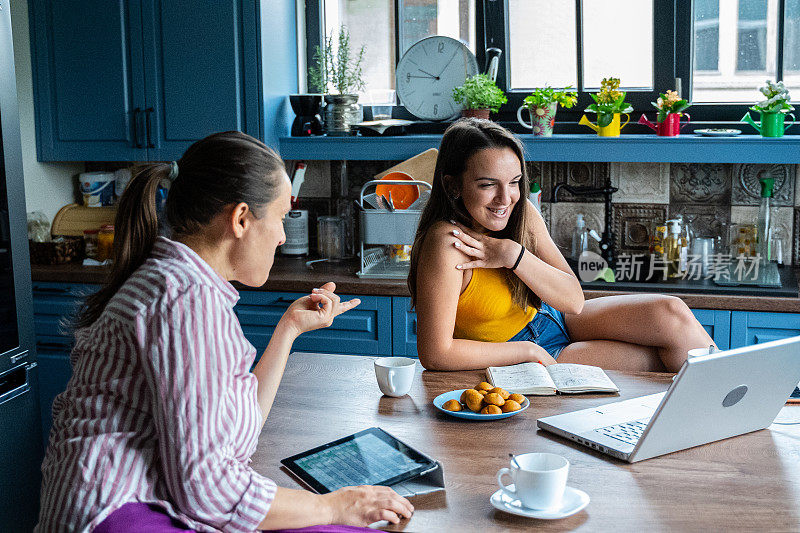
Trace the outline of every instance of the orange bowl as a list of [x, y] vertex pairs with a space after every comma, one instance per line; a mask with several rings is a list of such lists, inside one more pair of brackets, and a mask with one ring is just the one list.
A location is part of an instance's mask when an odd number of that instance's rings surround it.
[[[386, 184], [380, 184], [376, 186], [376, 195], [380, 196], [383, 195], [388, 199], [389, 193], [391, 193], [392, 203], [396, 209], [406, 209], [415, 201], [419, 198], [419, 190], [418, 186], [414, 185]], [[409, 174], [399, 171], [394, 171], [381, 178], [383, 180], [400, 180], [411, 181], [414, 179]]]

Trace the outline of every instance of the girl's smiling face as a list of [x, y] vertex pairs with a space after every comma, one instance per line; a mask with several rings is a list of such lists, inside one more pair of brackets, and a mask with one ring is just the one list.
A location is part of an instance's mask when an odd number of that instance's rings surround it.
[[522, 179], [522, 165], [516, 154], [510, 148], [487, 148], [474, 153], [467, 162], [461, 181], [461, 195], [464, 206], [473, 219], [473, 229], [482, 232], [496, 232], [504, 229], [515, 206], [520, 199], [520, 183]]

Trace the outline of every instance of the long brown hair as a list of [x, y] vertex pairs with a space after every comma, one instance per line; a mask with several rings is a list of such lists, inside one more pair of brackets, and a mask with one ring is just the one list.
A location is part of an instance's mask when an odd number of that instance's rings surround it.
[[[441, 142], [435, 168], [431, 196], [422, 213], [412, 249], [408, 286], [414, 308], [417, 300], [417, 274], [421, 247], [429, 231], [437, 221], [456, 221], [467, 227], [472, 227], [473, 219], [465, 207], [460, 195], [463, 176], [468, 160], [478, 151], [491, 148], [507, 148], [512, 150], [519, 159], [522, 173], [520, 185], [521, 196], [509, 217], [508, 223], [502, 231], [490, 233], [493, 237], [510, 239], [523, 244], [530, 252], [535, 252], [535, 241], [533, 235], [527, 230], [528, 218], [525, 199], [529, 190], [529, 181], [524, 160], [524, 150], [520, 141], [510, 132], [494, 122], [482, 119], [468, 118], [456, 121], [446, 129]], [[541, 302], [534, 292], [509, 270], [504, 273], [515, 303], [525, 310], [530, 306], [539, 307]]]
[[172, 238], [196, 234], [228, 205], [245, 202], [256, 217], [260, 208], [275, 199], [285, 166], [278, 155], [259, 140], [236, 130], [213, 134], [192, 144], [177, 163], [177, 176], [173, 171], [175, 163], [156, 163], [141, 167], [129, 183], [119, 202], [116, 218], [112, 268], [108, 282], [96, 293], [87, 298], [74, 324], [75, 328], [89, 326], [97, 320], [109, 301], [135, 270], [141, 266], [150, 254], [159, 232], [158, 218], [155, 204], [157, 189], [172, 176], [164, 211]]

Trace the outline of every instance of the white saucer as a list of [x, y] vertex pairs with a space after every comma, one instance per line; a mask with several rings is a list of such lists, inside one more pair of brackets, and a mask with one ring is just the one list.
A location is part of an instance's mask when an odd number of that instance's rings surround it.
[[[580, 511], [586, 507], [590, 500], [588, 494], [581, 490], [567, 486], [560, 506], [556, 508], [544, 510], [535, 510], [523, 506], [519, 500], [513, 499], [507, 495], [502, 490], [498, 490], [490, 497], [490, 502], [496, 509], [520, 516], [542, 519], [561, 519], [572, 515]], [[514, 484], [508, 486], [510, 490], [513, 490]]]

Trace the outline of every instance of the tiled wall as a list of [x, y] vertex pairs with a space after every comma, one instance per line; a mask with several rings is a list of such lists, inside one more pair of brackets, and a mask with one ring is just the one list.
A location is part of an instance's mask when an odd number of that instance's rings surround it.
[[577, 213], [584, 213], [588, 228], [604, 229], [604, 206], [602, 197], [574, 197], [565, 191], [559, 193], [558, 203], [552, 203], [552, 189], [555, 184], [564, 182], [575, 185], [600, 186], [605, 176], [609, 176], [612, 184], [620, 190], [613, 195], [612, 217], [619, 253], [639, 253], [646, 250], [653, 224], [680, 214], [691, 223], [697, 236], [721, 236], [727, 241], [729, 225], [739, 223], [755, 223], [760, 201], [759, 176], [768, 175], [775, 179], [772, 216], [774, 225], [781, 228], [785, 263], [800, 264], [800, 244], [797, 233], [800, 228], [800, 182], [797, 177], [799, 167], [795, 165], [646, 163], [529, 163], [544, 185], [543, 190], [544, 215], [555, 241], [564, 251], [568, 250]]

